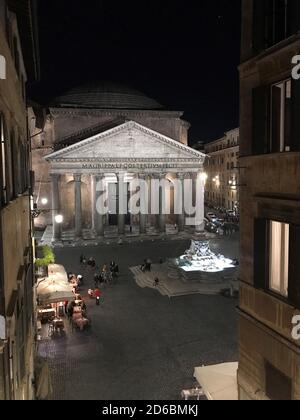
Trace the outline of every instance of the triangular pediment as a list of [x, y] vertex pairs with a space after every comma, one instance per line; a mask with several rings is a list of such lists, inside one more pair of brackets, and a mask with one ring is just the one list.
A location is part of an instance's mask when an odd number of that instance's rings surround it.
[[50, 161], [60, 160], [85, 159], [117, 158], [126, 159], [159, 159], [195, 159], [204, 160], [205, 155], [189, 147], [159, 133], [149, 129], [135, 122], [130, 121], [82, 141], [51, 154], [45, 158]]

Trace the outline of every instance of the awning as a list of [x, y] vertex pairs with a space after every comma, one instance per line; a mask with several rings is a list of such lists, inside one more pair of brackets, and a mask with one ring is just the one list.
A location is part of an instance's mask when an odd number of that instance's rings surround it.
[[40, 365], [37, 374], [37, 379], [36, 398], [39, 400], [47, 400], [51, 399], [53, 391], [52, 386], [48, 362], [44, 361], [41, 367]]
[[49, 264], [48, 267], [48, 278], [55, 281], [68, 283], [68, 278], [67, 273], [64, 267], [64, 266], [56, 264]]
[[197, 380], [202, 388], [208, 400], [227, 401], [233, 401], [238, 400], [237, 373], [238, 367], [238, 362], [234, 363], [229, 363], [209, 366], [199, 367], [195, 368], [194, 376]]
[[53, 264], [48, 266], [49, 277], [39, 281], [37, 288], [37, 293], [39, 304], [44, 305], [42, 304], [57, 303], [74, 299], [73, 286], [68, 283], [67, 274], [63, 266]]

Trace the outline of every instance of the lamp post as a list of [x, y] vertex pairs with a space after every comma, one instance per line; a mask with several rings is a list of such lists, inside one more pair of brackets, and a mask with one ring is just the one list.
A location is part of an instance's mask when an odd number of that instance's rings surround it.
[[[31, 211], [31, 215], [33, 219], [34, 219], [38, 218], [41, 214], [51, 212], [57, 211], [57, 209], [39, 209], [37, 205], [37, 203], [34, 203]], [[64, 219], [63, 215], [59, 214], [57, 214], [54, 219], [57, 224], [62, 224], [64, 220]], [[44, 203], [47, 204], [48, 201]]]

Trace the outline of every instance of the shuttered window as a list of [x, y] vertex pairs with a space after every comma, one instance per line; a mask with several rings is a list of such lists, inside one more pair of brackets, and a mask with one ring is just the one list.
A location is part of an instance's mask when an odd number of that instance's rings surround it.
[[[291, 84], [292, 97], [291, 108], [291, 143], [290, 145], [291, 151], [300, 151], [300, 118], [299, 120], [300, 112], [300, 81], [292, 79]], [[300, 4], [300, 0], [299, 1]]]
[[257, 54], [262, 51], [266, 48], [266, 32], [265, 34], [266, 27], [265, 0], [254, 0], [253, 3], [253, 53]]
[[289, 267], [289, 300], [296, 308], [300, 309], [300, 259], [299, 254], [300, 256], [300, 226], [290, 225], [290, 234]]
[[288, 15], [287, 17], [288, 25], [288, 34], [289, 36], [297, 33], [300, 29], [300, 1], [298, 0], [288, 0], [288, 7], [287, 11]]
[[257, 54], [266, 49], [280, 42], [298, 31], [299, 27], [300, 12], [299, 5], [299, 0], [254, 0], [253, 5], [253, 53]]
[[1, 166], [0, 168], [1, 174], [0, 173], [1, 178], [1, 205], [3, 205], [7, 204], [8, 200], [8, 186], [7, 165], [7, 140], [5, 126], [4, 118], [2, 114], [0, 114], [0, 144]]
[[271, 87], [271, 113], [270, 117], [271, 131], [271, 141], [270, 150], [272, 153], [285, 152], [290, 151], [291, 125], [291, 80], [287, 80], [279, 83], [275, 84]]
[[293, 152], [300, 151], [300, 122], [299, 118], [300, 112], [300, 81], [288, 79], [270, 86], [263, 86], [253, 89], [253, 111], [252, 134], [252, 155], [259, 155], [267, 153]]
[[270, 148], [269, 140], [270, 126], [270, 86], [261, 86], [253, 90], [253, 120], [252, 139], [253, 137], [252, 146], [252, 155], [258, 155], [268, 153]]
[[255, 219], [254, 224], [254, 248], [253, 252], [254, 258], [254, 288], [261, 289], [265, 290], [267, 285], [267, 276], [268, 272], [267, 259], [267, 237], [268, 227], [266, 219]]

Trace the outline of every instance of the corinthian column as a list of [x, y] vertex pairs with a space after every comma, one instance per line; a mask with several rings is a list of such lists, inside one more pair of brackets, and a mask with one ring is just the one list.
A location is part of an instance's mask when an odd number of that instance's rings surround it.
[[[140, 186], [140, 217], [139, 215], [140, 221], [140, 234], [146, 234], [146, 224], [147, 216], [146, 211], [147, 213], [147, 208], [146, 204], [148, 204], [148, 196], [146, 197], [147, 196], [142, 196], [142, 194], [146, 194], [148, 195], [148, 189], [147, 187], [144, 191], [144, 186]], [[139, 174], [139, 179], [140, 181], [145, 183], [146, 181], [146, 175], [144, 174]]]
[[74, 174], [75, 188], [75, 239], [81, 239], [82, 237], [82, 212], [81, 191], [81, 174]]
[[165, 187], [164, 183], [166, 175], [165, 173], [160, 173], [162, 174], [159, 174], [160, 185], [159, 190], [159, 228], [160, 232], [165, 233], [166, 231], [166, 213], [165, 215], [166, 207], [166, 200]]
[[195, 232], [198, 233], [203, 233], [204, 231], [204, 213], [205, 191], [205, 180], [203, 175], [203, 171], [202, 171], [195, 174], [194, 183], [195, 181], [195, 190], [196, 198], [195, 196], [196, 206], [196, 213]]
[[55, 219], [58, 214], [59, 214], [60, 210], [59, 184], [60, 176], [61, 175], [53, 174], [51, 175], [52, 189], [52, 205], [53, 209], [52, 214], [53, 231], [52, 242], [59, 242], [61, 239], [61, 225], [57, 223]]
[[91, 178], [91, 190], [92, 196], [91, 194], [92, 210], [92, 230], [94, 235], [99, 238], [104, 236], [104, 229], [103, 214], [99, 213], [100, 209], [97, 208], [97, 198], [99, 197], [99, 193], [100, 189], [96, 187], [101, 183], [103, 187], [103, 181], [105, 177], [104, 173], [99, 175], [92, 175]]
[[181, 188], [181, 197], [178, 197], [180, 203], [181, 200], [181, 211], [178, 215], [178, 229], [179, 231], [183, 231], [185, 227], [185, 201], [184, 187], [185, 173], [178, 173], [177, 176], [178, 180], [180, 180]]
[[117, 178], [117, 186], [118, 208], [118, 234], [120, 235], [124, 235], [125, 233], [125, 217], [127, 202], [128, 201], [124, 202], [125, 198], [125, 173], [119, 172], [121, 173], [116, 174]]

